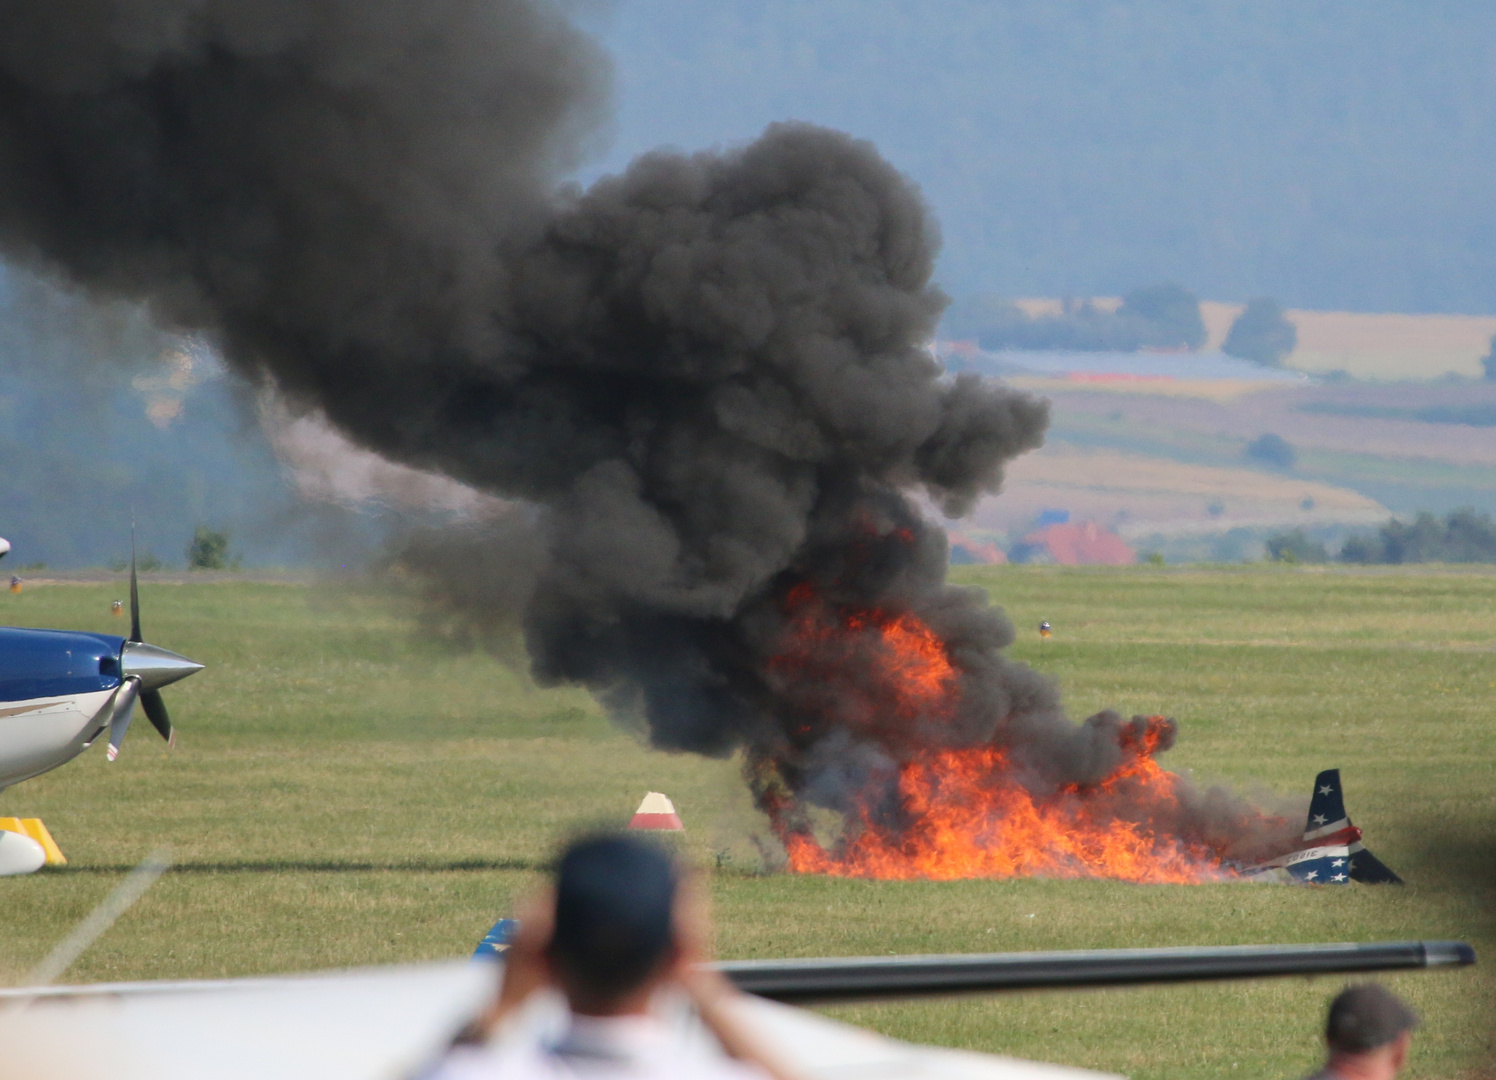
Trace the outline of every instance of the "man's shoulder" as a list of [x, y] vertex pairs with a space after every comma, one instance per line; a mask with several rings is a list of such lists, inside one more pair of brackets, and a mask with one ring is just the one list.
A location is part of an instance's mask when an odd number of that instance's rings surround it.
[[554, 1063], [532, 1046], [523, 1044], [489, 1042], [491, 1043], [457, 1046], [448, 1051], [434, 1068], [419, 1076], [419, 1080], [493, 1080], [497, 1078], [528, 1077], [543, 1077], [557, 1074]]
[[661, 1068], [659, 1072], [650, 1074], [673, 1080], [769, 1080], [768, 1074], [755, 1065], [727, 1058], [709, 1058], [695, 1055], [682, 1057]]
[[538, 1078], [606, 1077], [613, 1080], [768, 1080], [768, 1075], [755, 1066], [730, 1059], [687, 1053], [625, 1063], [564, 1060], [554, 1055], [537, 1052], [532, 1048], [498, 1048], [491, 1046], [458, 1047], [448, 1053], [437, 1067], [421, 1076], [419, 1080], [516, 1080]]

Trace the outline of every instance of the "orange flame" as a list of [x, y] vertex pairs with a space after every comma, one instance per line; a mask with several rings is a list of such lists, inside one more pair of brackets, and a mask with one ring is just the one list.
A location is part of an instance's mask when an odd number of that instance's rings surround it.
[[[1168, 824], [1177, 818], [1179, 777], [1159, 767], [1153, 756], [1172, 727], [1165, 717], [1149, 717], [1119, 735], [1124, 762], [1100, 783], [1038, 795], [1024, 787], [1004, 750], [988, 745], [955, 749], [913, 749], [891, 782], [884, 776], [853, 796], [856, 809], [847, 815], [840, 838], [828, 847], [815, 838], [797, 801], [781, 784], [760, 783], [760, 801], [786, 851], [791, 872], [887, 879], [946, 879], [1019, 876], [1104, 877], [1137, 882], [1189, 883], [1235, 876], [1209, 842], [1173, 834]], [[810, 696], [860, 727], [904, 727], [911, 718], [937, 722], [952, 714], [960, 692], [960, 675], [943, 642], [929, 625], [912, 613], [838, 609], [818, 599], [809, 585], [800, 585], [787, 596], [789, 627], [785, 648], [770, 661], [771, 677], [793, 681], [801, 692], [809, 679], [821, 693]]]
[[1161, 769], [1151, 758], [1139, 757], [1094, 788], [1068, 788], [1049, 798], [1039, 798], [1015, 782], [1004, 753], [992, 747], [940, 751], [901, 766], [896, 787], [902, 824], [895, 829], [877, 824], [864, 806], [848, 835], [830, 851], [807, 830], [788, 826], [782, 816], [775, 821], [793, 872], [888, 879], [948, 879], [1027, 876], [1113, 878], [1135, 882], [1190, 883], [1233, 876], [1210, 846], [1162, 833], [1152, 826], [1119, 815], [1123, 792], [1129, 805], [1142, 799], [1168, 803], [1177, 777]]
[[890, 614], [876, 609], [838, 610], [820, 600], [807, 583], [794, 587], [785, 601], [791, 614], [791, 647], [770, 660], [771, 678], [802, 688], [820, 687], [824, 705], [856, 727], [875, 722], [886, 709], [902, 720], [947, 715], [958, 694], [958, 673], [948, 655], [944, 644], [927, 624], [911, 613]]

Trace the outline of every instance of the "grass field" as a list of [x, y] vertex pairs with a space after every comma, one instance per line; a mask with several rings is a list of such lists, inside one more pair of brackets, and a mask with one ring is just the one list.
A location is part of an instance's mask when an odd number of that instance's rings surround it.
[[[43, 817], [71, 860], [68, 869], [0, 882], [7, 931], [0, 935], [0, 978], [18, 979], [154, 845], [173, 844], [178, 864], [68, 975], [76, 981], [253, 974], [462, 955], [539, 875], [555, 842], [580, 825], [624, 822], [647, 788], [670, 793], [687, 823], [689, 857], [711, 870], [723, 957], [1463, 937], [1482, 949], [1483, 967], [1389, 978], [1425, 1015], [1410, 1075], [1446, 1078], [1472, 1074], [1494, 1058], [1496, 754], [1496, 574], [1439, 570], [1393, 571], [1259, 567], [1166, 570], [1009, 567], [961, 571], [960, 579], [984, 586], [1023, 629], [1015, 653], [1060, 680], [1075, 717], [1102, 707], [1173, 714], [1182, 726], [1171, 767], [1271, 797], [1305, 795], [1318, 768], [1342, 767], [1351, 813], [1379, 855], [1410, 882], [1405, 888], [1173, 887], [1039, 880], [886, 884], [765, 874], [751, 836], [760, 831], [732, 763], [651, 752], [609, 725], [581, 692], [536, 690], [503, 662], [426, 640], [391, 596], [355, 588], [246, 583], [142, 586], [147, 638], [208, 663], [209, 670], [166, 692], [180, 735], [174, 754], [140, 721], [113, 766], [97, 748], [63, 769], [0, 794], [0, 813]], [[834, 1009], [833, 1014], [902, 1037], [1157, 1077], [1290, 1077], [1310, 1070], [1323, 1006], [1340, 981], [1323, 979], [1084, 993], [1055, 993]], [[58, 585], [0, 597], [0, 623], [123, 631], [107, 610], [119, 586]], [[1057, 636], [1042, 645], [1030, 629], [1047, 618]]]

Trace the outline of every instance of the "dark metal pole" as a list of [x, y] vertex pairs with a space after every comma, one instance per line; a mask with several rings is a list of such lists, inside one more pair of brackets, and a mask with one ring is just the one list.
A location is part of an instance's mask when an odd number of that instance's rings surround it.
[[787, 1003], [812, 1003], [1022, 990], [1113, 986], [1277, 976], [1335, 974], [1470, 965], [1476, 961], [1473, 947], [1461, 941], [1408, 941], [1404, 942], [1158, 948], [1021, 953], [745, 961], [727, 961], [715, 965], [743, 991]]

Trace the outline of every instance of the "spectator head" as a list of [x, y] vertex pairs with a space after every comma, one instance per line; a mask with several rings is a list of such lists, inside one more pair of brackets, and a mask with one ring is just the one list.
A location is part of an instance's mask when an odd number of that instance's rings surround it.
[[554, 931], [547, 952], [556, 980], [577, 1012], [602, 1016], [617, 1011], [618, 1004], [650, 984], [669, 967], [676, 953], [672, 920], [678, 877], [672, 860], [655, 846], [635, 838], [618, 835], [600, 835], [576, 841], [564, 853], [557, 872]]
[[1368, 983], [1347, 986], [1330, 1004], [1324, 1037], [1332, 1055], [1360, 1055], [1370, 1053], [1392, 1044], [1408, 1034], [1417, 1026], [1418, 1020], [1412, 1010], [1394, 994], [1377, 984]]

